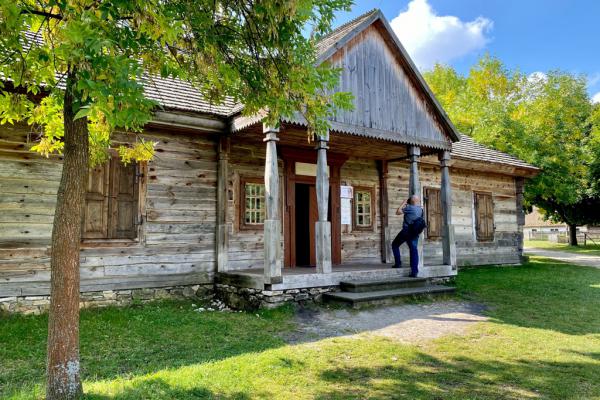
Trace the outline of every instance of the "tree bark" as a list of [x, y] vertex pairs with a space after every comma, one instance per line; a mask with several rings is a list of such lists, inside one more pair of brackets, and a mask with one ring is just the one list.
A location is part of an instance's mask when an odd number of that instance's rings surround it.
[[70, 71], [67, 78], [64, 100], [64, 157], [62, 174], [57, 199], [51, 242], [51, 295], [49, 315], [47, 358], [47, 399], [77, 399], [82, 397], [82, 387], [80, 379], [79, 350], [79, 315], [80, 283], [79, 260], [82, 215], [88, 176], [88, 131], [86, 118], [74, 119], [75, 114], [74, 105], [77, 96], [75, 92], [76, 81], [75, 72]]
[[569, 245], [574, 246], [578, 246], [577, 236], [576, 233], [577, 233], [576, 229], [576, 225], [570, 224], [568, 224], [569, 236]]

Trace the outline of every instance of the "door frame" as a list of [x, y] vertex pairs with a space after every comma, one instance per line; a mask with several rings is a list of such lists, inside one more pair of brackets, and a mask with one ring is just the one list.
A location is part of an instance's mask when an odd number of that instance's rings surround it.
[[[311, 176], [295, 175], [295, 162], [302, 162], [316, 164], [317, 160], [317, 152], [313, 151], [282, 146], [279, 152], [284, 163], [284, 184], [285, 196], [284, 219], [284, 268], [296, 267], [296, 247], [295, 194], [295, 183], [316, 184], [316, 178]], [[341, 264], [341, 227], [340, 204], [340, 171], [342, 166], [349, 157], [345, 155], [328, 152], [327, 156], [330, 173], [331, 219], [332, 249], [332, 264], [337, 265]]]

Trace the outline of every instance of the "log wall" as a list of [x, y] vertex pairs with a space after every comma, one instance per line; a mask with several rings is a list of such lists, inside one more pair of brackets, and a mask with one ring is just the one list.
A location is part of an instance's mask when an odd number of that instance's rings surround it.
[[[133, 243], [84, 244], [81, 253], [82, 291], [91, 291], [201, 284], [211, 282], [215, 268], [216, 182], [217, 163], [216, 140], [207, 136], [153, 131], [142, 134], [147, 139], [157, 142], [156, 158], [148, 164], [140, 192], [145, 194], [139, 238]], [[49, 248], [56, 194], [62, 166], [60, 157], [45, 158], [28, 151], [31, 141], [29, 128], [22, 126], [2, 126], [0, 134], [0, 296], [46, 295], [49, 291]], [[519, 262], [516, 185], [514, 178], [504, 175], [452, 169], [453, 213], [459, 265], [475, 265]], [[240, 180], [244, 178], [263, 180], [265, 150], [263, 145], [232, 141], [228, 185], [229, 269], [262, 268], [263, 262], [263, 229], [244, 230], [239, 227]], [[354, 230], [350, 224], [342, 227], [342, 263], [380, 262], [379, 180], [375, 161], [351, 157], [341, 169], [341, 184], [373, 189], [373, 230]], [[396, 162], [389, 165], [388, 191], [389, 201], [389, 225], [393, 236], [401, 229], [402, 217], [395, 214], [397, 208], [408, 195], [408, 163]], [[494, 241], [478, 242], [475, 237], [473, 191], [493, 193], [495, 232]], [[438, 166], [421, 163], [420, 174], [423, 188], [440, 186], [440, 172]], [[427, 265], [441, 264], [442, 250], [440, 241], [426, 240], [424, 244], [424, 260]], [[407, 249], [402, 247], [403, 262], [408, 264]], [[280, 176], [283, 183], [283, 163], [279, 160]], [[282, 183], [281, 200], [285, 202]]]
[[[348, 225], [342, 225], [341, 235], [342, 247], [342, 263], [349, 263], [374, 262], [380, 262], [381, 258], [381, 250], [380, 243], [381, 239], [380, 232], [381, 226], [379, 196], [379, 177], [375, 161], [351, 158], [343, 166], [340, 171], [341, 179], [341, 185], [347, 185], [364, 189], [371, 189], [373, 195], [372, 204], [373, 210], [372, 214], [373, 222], [373, 229], [364, 229], [366, 230], [353, 229], [352, 224]], [[352, 207], [354, 207], [354, 199], [352, 199]]]
[[[157, 142], [155, 159], [147, 165], [147, 174], [142, 177], [143, 211], [138, 239], [133, 242], [83, 244], [81, 252], [81, 291], [91, 291], [201, 284], [211, 282], [215, 267], [214, 239], [216, 214], [216, 142], [208, 137], [174, 134], [164, 131], [143, 133], [146, 139]], [[29, 151], [28, 134], [30, 128], [23, 126], [15, 127], [1, 126], [0, 134], [0, 296], [45, 295], [49, 293], [49, 249], [56, 196], [62, 167], [59, 157], [43, 158]]]

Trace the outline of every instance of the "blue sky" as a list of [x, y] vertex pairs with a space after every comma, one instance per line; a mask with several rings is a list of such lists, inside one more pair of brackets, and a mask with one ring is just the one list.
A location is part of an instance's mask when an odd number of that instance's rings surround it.
[[356, 0], [351, 13], [340, 13], [337, 17], [336, 26], [374, 8], [380, 8], [390, 22], [411, 56], [420, 68], [426, 70], [437, 61], [451, 65], [462, 73], [466, 73], [482, 54], [487, 52], [498, 57], [511, 69], [518, 68], [525, 73], [543, 72], [557, 69], [587, 76], [590, 96], [596, 96], [595, 100], [600, 102], [600, 0], [594, 0], [369, 0]]

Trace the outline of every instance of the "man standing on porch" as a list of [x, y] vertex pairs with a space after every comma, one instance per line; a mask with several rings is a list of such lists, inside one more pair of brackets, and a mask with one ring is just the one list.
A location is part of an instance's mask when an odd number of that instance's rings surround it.
[[393, 268], [400, 268], [401, 266], [400, 250], [399, 249], [400, 245], [406, 242], [410, 251], [410, 264], [411, 270], [410, 277], [416, 277], [418, 274], [419, 257], [418, 252], [418, 244], [419, 234], [415, 234], [411, 232], [410, 225], [418, 219], [423, 217], [423, 209], [420, 205], [420, 200], [417, 195], [413, 195], [399, 207], [396, 212], [397, 215], [404, 215], [403, 227], [392, 243], [392, 249], [395, 261]]

